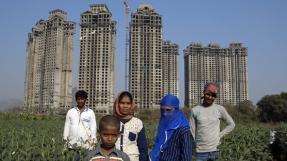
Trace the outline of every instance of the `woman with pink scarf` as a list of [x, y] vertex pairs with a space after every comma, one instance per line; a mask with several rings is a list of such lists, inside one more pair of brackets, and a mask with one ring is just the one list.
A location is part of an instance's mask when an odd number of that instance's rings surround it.
[[118, 96], [114, 104], [114, 114], [121, 122], [121, 133], [116, 143], [116, 148], [117, 148], [126, 153], [129, 155], [131, 161], [147, 161], [148, 159], [148, 146], [145, 131], [145, 129], [141, 120], [135, 117], [134, 116], [135, 106], [133, 98], [130, 92], [124, 91]]

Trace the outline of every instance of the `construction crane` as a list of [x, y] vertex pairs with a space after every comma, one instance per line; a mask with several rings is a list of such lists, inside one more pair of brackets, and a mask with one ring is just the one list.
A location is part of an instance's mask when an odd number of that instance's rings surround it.
[[128, 81], [129, 77], [128, 70], [128, 58], [129, 42], [129, 18], [130, 8], [128, 4], [128, 0], [124, 0], [125, 11], [126, 25], [125, 29], [126, 31], [125, 47], [125, 90], [128, 90]]

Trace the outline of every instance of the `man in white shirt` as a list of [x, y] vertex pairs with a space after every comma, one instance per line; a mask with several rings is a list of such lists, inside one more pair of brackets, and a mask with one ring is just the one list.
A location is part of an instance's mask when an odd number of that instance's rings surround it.
[[67, 143], [69, 149], [75, 149], [80, 148], [89, 149], [93, 149], [96, 143], [97, 143], [96, 136], [96, 120], [94, 111], [89, 108], [85, 105], [87, 99], [88, 93], [83, 90], [79, 90], [75, 95], [76, 100], [77, 102], [77, 106], [71, 109], [67, 112], [64, 130], [63, 138]]
[[[203, 102], [199, 105], [198, 105], [193, 108], [191, 108], [191, 112], [190, 121], [192, 134], [194, 138], [196, 146], [196, 161], [205, 161], [207, 160], [214, 161], [218, 160], [219, 156], [217, 147], [220, 142], [220, 138], [232, 131], [235, 127], [235, 123], [231, 117], [227, 112], [224, 107], [216, 104], [214, 102], [218, 94], [218, 86], [214, 83], [207, 83], [204, 88], [203, 97]], [[228, 125], [220, 132], [220, 119], [223, 119]]]

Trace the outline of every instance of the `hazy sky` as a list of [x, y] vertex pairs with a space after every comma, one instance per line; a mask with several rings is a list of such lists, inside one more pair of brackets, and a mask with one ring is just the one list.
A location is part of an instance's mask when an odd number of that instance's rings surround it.
[[[248, 48], [248, 61], [249, 91], [250, 99], [255, 103], [265, 95], [270, 94], [276, 94], [287, 90], [287, 26], [287, 0], [191, 0], [129, 0], [132, 11], [136, 11], [141, 3], [151, 3], [156, 11], [163, 16], [163, 38], [167, 40], [171, 40], [179, 45], [179, 73], [180, 95], [182, 99], [184, 95], [183, 50], [192, 42], [198, 42], [206, 46], [210, 43], [216, 43], [225, 48], [229, 46], [229, 43], [239, 42]], [[42, 19], [47, 20], [49, 11], [56, 9], [62, 9], [68, 13], [68, 20], [77, 22], [75, 41], [74, 55], [73, 86], [77, 84], [78, 63], [79, 55], [79, 28], [80, 14], [88, 10], [90, 4], [97, 3], [105, 3], [113, 14], [112, 19], [117, 21], [116, 64], [116, 93], [124, 89], [124, 66], [125, 20], [123, 0], [95, 0], [93, 1], [83, 0], [2, 0], [0, 7], [0, 18], [1, 22], [0, 29], [0, 72], [1, 76], [0, 91], [0, 101], [14, 98], [23, 99], [24, 91], [24, 86], [27, 36], [38, 20]]]

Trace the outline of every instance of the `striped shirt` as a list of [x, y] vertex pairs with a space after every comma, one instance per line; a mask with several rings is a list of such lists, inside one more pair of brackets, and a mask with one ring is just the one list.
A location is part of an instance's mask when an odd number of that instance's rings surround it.
[[115, 148], [113, 148], [112, 152], [108, 155], [105, 156], [105, 155], [101, 153], [101, 149], [100, 145], [98, 145], [95, 150], [89, 152], [84, 159], [84, 161], [130, 161], [130, 160], [127, 154]]
[[173, 134], [172, 138], [169, 140], [167, 149], [161, 153], [160, 160], [161, 161], [191, 161], [192, 159], [192, 144], [193, 140], [191, 132], [189, 127], [185, 126], [176, 130]]

